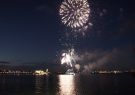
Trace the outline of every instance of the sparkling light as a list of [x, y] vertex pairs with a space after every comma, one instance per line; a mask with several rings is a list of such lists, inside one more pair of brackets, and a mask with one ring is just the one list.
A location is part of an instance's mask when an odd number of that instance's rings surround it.
[[64, 0], [61, 5], [60, 7], [59, 14], [60, 14], [62, 23], [68, 27], [70, 27], [75, 30], [83, 30], [81, 29], [86, 30], [88, 28], [88, 24], [90, 12], [90, 8], [87, 0]]
[[62, 53], [61, 65], [62, 64], [66, 64], [72, 67], [73, 67], [72, 63], [75, 63], [77, 56], [76, 57], [74, 49], [71, 49], [70, 51], [69, 49], [67, 53]]

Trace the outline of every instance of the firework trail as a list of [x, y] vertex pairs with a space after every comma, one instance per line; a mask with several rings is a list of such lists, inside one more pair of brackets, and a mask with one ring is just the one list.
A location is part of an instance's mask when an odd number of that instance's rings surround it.
[[[67, 52], [62, 53], [61, 58], [61, 64], [66, 64], [71, 67], [75, 66], [77, 59], [78, 61], [78, 56], [79, 55], [75, 54], [75, 50], [72, 48], [74, 44], [72, 43], [77, 43], [76, 40], [76, 33], [81, 32], [79, 33], [85, 34], [84, 32], [87, 30], [90, 24], [89, 22], [90, 12], [90, 8], [89, 4], [87, 0], [64, 0], [61, 4], [60, 6], [59, 13], [61, 20], [61, 21], [67, 28], [72, 29], [70, 30], [71, 34], [73, 34], [73, 36], [71, 35], [69, 33], [69, 31], [66, 36], [67, 38], [67, 40], [66, 39], [66, 38], [65, 38], [63, 39], [67, 41], [67, 44], [66, 42], [66, 46], [71, 49], [68, 49]], [[80, 68], [78, 64], [77, 67], [78, 68]], [[75, 31], [74, 33], [72, 32], [71, 31]], [[70, 38], [68, 37], [70, 36]]]

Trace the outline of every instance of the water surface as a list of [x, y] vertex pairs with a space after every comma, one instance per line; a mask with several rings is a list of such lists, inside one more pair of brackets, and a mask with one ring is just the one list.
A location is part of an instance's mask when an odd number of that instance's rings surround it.
[[48, 76], [13, 76], [1, 75], [0, 78], [0, 95], [135, 95], [135, 76], [134, 76], [127, 74], [101, 74], [97, 75], [74, 75], [76, 76], [70, 75], [66, 75]]

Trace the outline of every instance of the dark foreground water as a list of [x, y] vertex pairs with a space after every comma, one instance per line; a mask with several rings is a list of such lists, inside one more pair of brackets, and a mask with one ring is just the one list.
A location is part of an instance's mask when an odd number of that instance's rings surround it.
[[101, 74], [99, 75], [74, 75], [76, 76], [68, 75], [49, 76], [11, 76], [1, 75], [0, 78], [0, 95], [135, 95], [135, 76], [134, 76], [127, 74], [117, 74], [119, 75], [109, 74], [111, 75], [106, 74], [106, 75]]

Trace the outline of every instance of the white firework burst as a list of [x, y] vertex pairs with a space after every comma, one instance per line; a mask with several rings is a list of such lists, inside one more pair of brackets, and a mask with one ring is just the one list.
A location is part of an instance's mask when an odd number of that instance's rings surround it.
[[67, 51], [69, 52], [63, 53], [62, 54], [61, 64], [66, 64], [72, 67], [73, 67], [73, 63], [75, 63], [78, 58], [78, 57], [75, 53], [74, 49], [70, 49], [70, 50]]
[[90, 10], [89, 4], [87, 0], [64, 0], [61, 5], [60, 7], [59, 14], [60, 14], [62, 23], [68, 27], [72, 27], [71, 28], [76, 30], [77, 29], [82, 29], [80, 28], [86, 29], [88, 27], [87, 24], [89, 20]]

